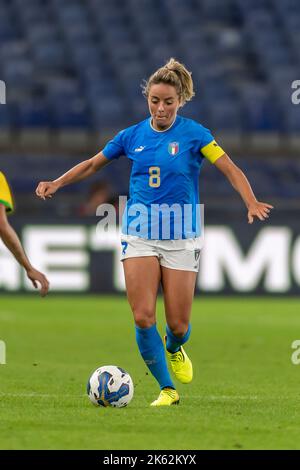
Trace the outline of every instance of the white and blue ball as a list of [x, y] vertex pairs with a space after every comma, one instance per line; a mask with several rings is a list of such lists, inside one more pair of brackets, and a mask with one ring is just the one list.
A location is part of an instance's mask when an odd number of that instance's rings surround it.
[[95, 371], [90, 378], [87, 385], [87, 393], [92, 403], [97, 406], [110, 407], [108, 406], [117, 407], [123, 407], [127, 406], [133, 397], [134, 391], [134, 386], [130, 375], [123, 369], [119, 367], [110, 365], [111, 366], [103, 366], [95, 370]]

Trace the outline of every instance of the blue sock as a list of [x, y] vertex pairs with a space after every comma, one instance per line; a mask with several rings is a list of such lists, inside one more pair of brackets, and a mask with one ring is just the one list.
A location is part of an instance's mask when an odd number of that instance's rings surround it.
[[136, 326], [136, 338], [139, 350], [148, 368], [159, 384], [161, 389], [166, 387], [175, 388], [170, 376], [167, 366], [164, 348], [162, 340], [156, 329], [156, 323], [154, 325], [148, 328], [140, 328]]
[[184, 336], [180, 337], [175, 336], [167, 325], [166, 329], [167, 335], [166, 349], [170, 352], [173, 353], [179, 351], [181, 345], [182, 345], [187, 342], [190, 336], [191, 330], [191, 326], [189, 323], [188, 329]]

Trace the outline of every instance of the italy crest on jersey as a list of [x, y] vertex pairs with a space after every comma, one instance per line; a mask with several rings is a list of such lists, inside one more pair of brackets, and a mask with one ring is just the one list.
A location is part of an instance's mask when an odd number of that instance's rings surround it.
[[168, 146], [168, 150], [169, 154], [174, 156], [175, 155], [179, 152], [179, 143], [177, 142], [170, 142]]

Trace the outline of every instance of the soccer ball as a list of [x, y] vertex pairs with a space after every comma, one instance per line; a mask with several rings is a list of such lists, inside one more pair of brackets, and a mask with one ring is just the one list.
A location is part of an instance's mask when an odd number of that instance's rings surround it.
[[108, 366], [103, 366], [95, 370], [89, 379], [87, 386], [87, 393], [93, 405], [106, 407], [110, 406], [115, 407], [122, 407], [127, 406], [133, 397], [134, 392], [134, 388], [132, 380], [129, 374], [124, 369], [112, 365]]

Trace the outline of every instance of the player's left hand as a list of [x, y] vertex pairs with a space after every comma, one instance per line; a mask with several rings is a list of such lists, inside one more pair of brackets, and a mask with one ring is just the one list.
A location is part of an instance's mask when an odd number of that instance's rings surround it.
[[262, 202], [256, 201], [248, 206], [248, 223], [251, 224], [253, 223], [255, 217], [262, 221], [269, 217], [270, 210], [274, 208], [272, 205]]
[[46, 296], [48, 292], [50, 283], [49, 282], [47, 278], [44, 274], [33, 268], [32, 268], [27, 271], [27, 275], [28, 277], [31, 281], [33, 285], [37, 290], [38, 286], [39, 288], [38, 283], [41, 285], [40, 289], [40, 293], [42, 297]]

